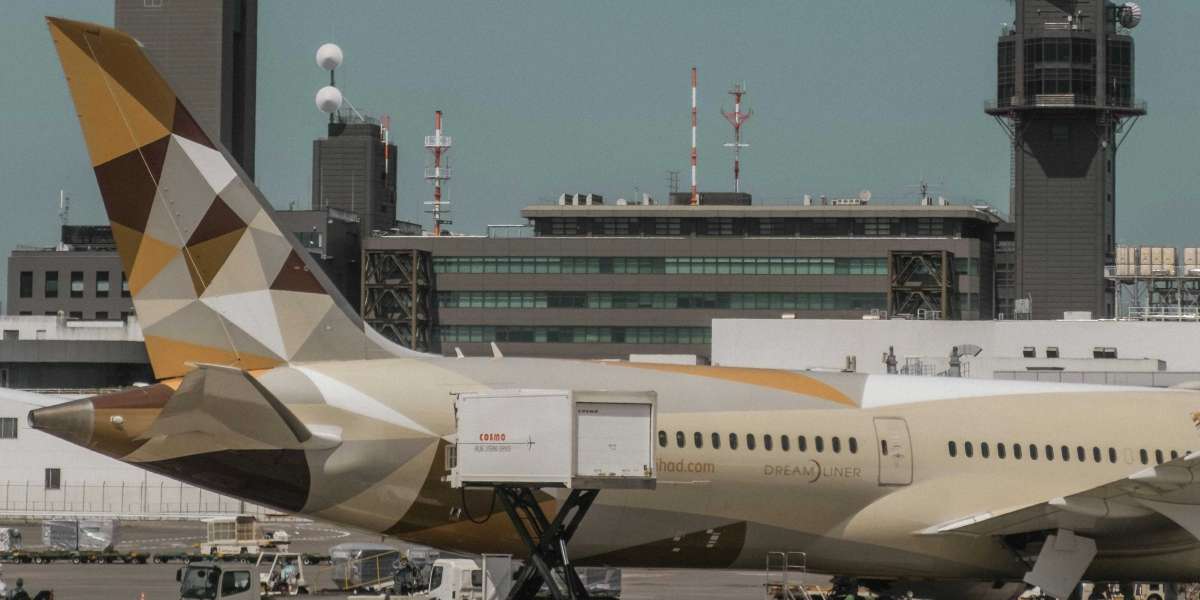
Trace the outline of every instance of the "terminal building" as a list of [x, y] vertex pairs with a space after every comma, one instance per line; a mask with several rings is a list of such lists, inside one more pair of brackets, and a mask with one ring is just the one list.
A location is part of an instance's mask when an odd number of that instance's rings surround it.
[[989, 319], [993, 313], [994, 230], [1003, 220], [989, 207], [942, 205], [928, 201], [911, 205], [881, 205], [849, 200], [812, 205], [704, 205], [606, 204], [596, 195], [569, 195], [556, 204], [523, 208], [532, 236], [390, 236], [367, 239], [364, 244], [363, 315], [368, 322], [397, 341], [431, 340], [426, 348], [448, 353], [487, 354], [493, 341], [509, 355], [625, 359], [631, 354], [693, 355], [704, 361], [710, 356], [711, 319], [724, 317], [775, 318], [787, 313], [800, 318], [861, 318], [868, 315], [934, 319]]
[[904, 320], [718, 319], [713, 321], [713, 363], [724, 366], [790, 369], [845, 370], [873, 374], [890, 374], [1166, 387], [1179, 385], [1196, 386], [1200, 379], [1200, 337], [1180, 332], [1192, 326], [1170, 322], [1099, 320], [1092, 319], [917, 322]]

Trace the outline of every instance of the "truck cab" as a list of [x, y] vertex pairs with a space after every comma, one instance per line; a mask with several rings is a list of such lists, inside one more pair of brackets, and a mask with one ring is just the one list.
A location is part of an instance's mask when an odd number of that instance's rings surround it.
[[191, 563], [177, 571], [176, 577], [180, 584], [180, 600], [258, 600], [261, 594], [254, 568], [234, 563], [219, 563], [207, 561]]
[[427, 597], [431, 600], [483, 600], [483, 571], [474, 560], [466, 559], [437, 559], [430, 571]]

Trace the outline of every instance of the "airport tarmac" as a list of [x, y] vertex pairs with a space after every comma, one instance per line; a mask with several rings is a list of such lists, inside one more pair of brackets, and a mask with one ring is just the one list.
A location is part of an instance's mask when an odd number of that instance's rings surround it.
[[[138, 599], [155, 600], [178, 600], [178, 586], [174, 576], [179, 564], [114, 565], [55, 563], [49, 565], [5, 564], [0, 566], [10, 589], [18, 577], [24, 578], [27, 590], [33, 592], [53, 588], [56, 600]], [[622, 569], [622, 599], [627, 600], [757, 600], [762, 598], [763, 573], [759, 571], [708, 571], [673, 569]], [[122, 522], [118, 550], [184, 550], [203, 540], [204, 532], [203, 524], [192, 522]], [[356, 533], [319, 523], [290, 522], [271, 524], [267, 528], [284, 528], [292, 538], [292, 552], [326, 553], [332, 545], [349, 542], [380, 542], [380, 537]], [[305, 567], [306, 576], [320, 588], [332, 587], [329, 565]], [[41, 539], [40, 524], [7, 524], [21, 528], [27, 548], [33, 549]], [[402, 549], [409, 546], [396, 540], [384, 540], [388, 544]]]

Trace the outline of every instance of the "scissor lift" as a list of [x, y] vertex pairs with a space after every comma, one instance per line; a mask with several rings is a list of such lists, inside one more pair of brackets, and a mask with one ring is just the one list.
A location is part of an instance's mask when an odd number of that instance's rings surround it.
[[[567, 552], [568, 544], [602, 489], [653, 489], [657, 483], [654, 468], [655, 392], [552, 390], [501, 390], [458, 394], [455, 402], [457, 430], [449, 481], [453, 487], [492, 488], [528, 552], [528, 559], [515, 577], [508, 600], [532, 600], [544, 584], [554, 600], [583, 600], [590, 597]], [[541, 505], [549, 499], [544, 487], [570, 490], [556, 501], [557, 511], [550, 517]]]

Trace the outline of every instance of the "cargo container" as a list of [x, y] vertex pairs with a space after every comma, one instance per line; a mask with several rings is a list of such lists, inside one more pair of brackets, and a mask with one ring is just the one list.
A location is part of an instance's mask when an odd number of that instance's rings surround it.
[[587, 488], [633, 488], [652, 489], [655, 484], [654, 439], [656, 394], [652, 392], [545, 390], [521, 389], [459, 394], [455, 404], [458, 427], [451, 481], [454, 485], [497, 484]]

